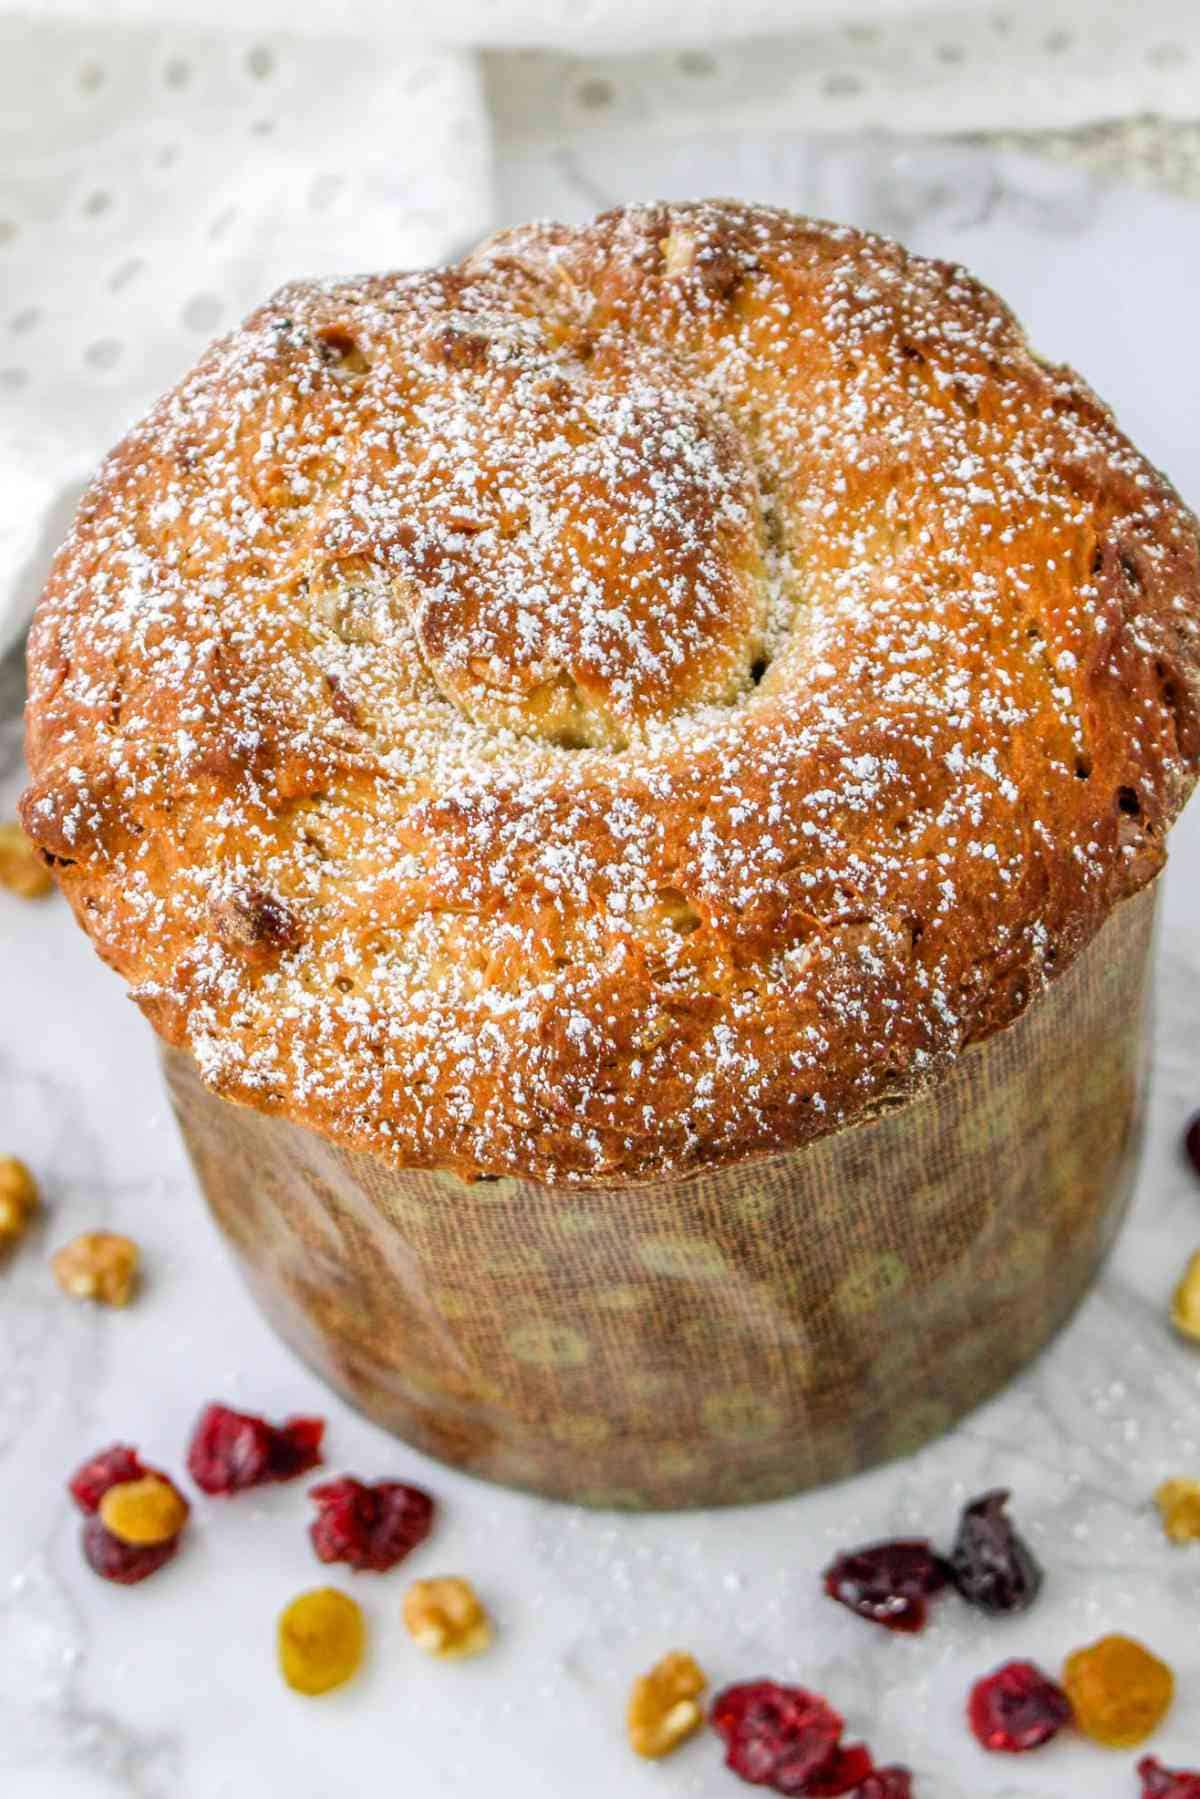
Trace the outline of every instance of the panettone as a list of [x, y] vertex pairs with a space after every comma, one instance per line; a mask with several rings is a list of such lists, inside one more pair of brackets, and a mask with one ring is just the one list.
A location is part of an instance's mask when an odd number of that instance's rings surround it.
[[[339, 1178], [383, 1194], [371, 1264], [429, 1309], [458, 1279], [504, 1340], [504, 1305], [472, 1262], [471, 1210], [518, 1182], [513, 1231], [529, 1244], [559, 1216], [584, 1218], [538, 1316], [569, 1333], [571, 1293], [630, 1284], [600, 1253], [609, 1232], [616, 1257], [633, 1207], [704, 1189], [716, 1209], [690, 1233], [714, 1331], [769, 1342], [781, 1316], [726, 1228], [756, 1167], [799, 1192], [822, 1154], [830, 1244], [866, 1133], [952, 1107], [956, 1129], [971, 1126], [972, 1058], [1027, 1026], [1070, 979], [1101, 1043], [1097, 966], [1075, 971], [1110, 919], [1126, 1054], [1102, 1062], [1121, 1091], [1068, 1296], [1085, 1284], [1111, 1220], [1132, 1118], [1148, 889], [1200, 758], [1200, 546], [1195, 519], [1076, 374], [1038, 358], [1004, 304], [958, 267], [914, 257], [879, 237], [734, 202], [628, 207], [579, 228], [540, 224], [502, 234], [451, 269], [289, 285], [214, 349], [108, 458], [55, 564], [31, 635], [27, 830], [49, 859], [82, 924], [172, 1050], [177, 1084], [207, 1124], [208, 1190], [233, 1188], [212, 1166], [213, 1144], [260, 1126], [276, 1170], [305, 1143], [327, 1174], [294, 1175], [335, 1219]], [[1065, 985], [1039, 1078], [1095, 1080]], [[457, 1405], [496, 1343], [465, 1351], [461, 1291], [431, 1329], [453, 1338]], [[361, 1220], [300, 1303], [310, 1325], [364, 1249]], [[871, 1196], [879, 1256], [912, 1226], [917, 1200], [901, 1189]], [[645, 1303], [667, 1333], [661, 1283], [690, 1277], [679, 1247], [640, 1263]], [[419, 1280], [396, 1194], [417, 1195], [440, 1216]], [[506, 1385], [493, 1367], [504, 1441], [554, 1398]], [[807, 1320], [849, 1274], [813, 1262], [792, 1299]], [[640, 1439], [611, 1382], [589, 1410], [634, 1455]], [[1045, 1156], [1015, 1112], [990, 1145]], [[782, 1416], [778, 1462], [805, 1472], [795, 1416]], [[769, 1246], [775, 1269], [800, 1254], [801, 1219]], [[227, 1221], [249, 1259], [269, 1226]], [[910, 1187], [922, 1159], [897, 1152], [892, 1164]], [[948, 1241], [979, 1249], [980, 1220]], [[929, 1173], [955, 1191], [954, 1161]]]

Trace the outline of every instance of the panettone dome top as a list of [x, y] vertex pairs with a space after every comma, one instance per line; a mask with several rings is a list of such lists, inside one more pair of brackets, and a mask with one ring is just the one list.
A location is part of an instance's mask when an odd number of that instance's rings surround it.
[[81, 921], [163, 1035], [189, 1049], [217, 1090], [405, 1164], [602, 1183], [715, 1164], [800, 1143], [925, 1085], [965, 1047], [1011, 1021], [1121, 900], [1154, 877], [1200, 752], [1200, 562], [1195, 521], [1077, 376], [1038, 360], [1005, 306], [958, 268], [912, 257], [880, 238], [733, 202], [625, 208], [584, 227], [536, 226], [500, 235], [454, 269], [289, 286], [216, 347], [108, 458], [54, 567], [31, 639], [27, 828], [54, 861]]

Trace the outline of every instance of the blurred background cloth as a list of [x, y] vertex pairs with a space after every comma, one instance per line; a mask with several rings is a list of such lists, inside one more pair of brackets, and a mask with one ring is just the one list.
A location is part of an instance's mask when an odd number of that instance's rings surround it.
[[599, 135], [618, 133], [634, 181], [638, 144], [736, 134], [769, 147], [784, 136], [869, 130], [916, 135], [1053, 130], [1130, 117], [1200, 120], [1200, 7], [1192, 0], [933, 0], [914, 9], [903, 0], [684, 0], [308, 0], [46, 0], [17, 8], [0, 1], [0, 653], [19, 634], [86, 475], [130, 421], [187, 369], [205, 343], [289, 277], [423, 264], [454, 256], [497, 221], [496, 170], [505, 157], [524, 161], [528, 197], [538, 199], [527, 173]]

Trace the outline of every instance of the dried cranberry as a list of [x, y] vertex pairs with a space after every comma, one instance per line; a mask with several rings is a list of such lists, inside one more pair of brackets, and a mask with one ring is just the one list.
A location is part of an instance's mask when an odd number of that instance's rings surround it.
[[712, 1723], [726, 1742], [726, 1765], [747, 1782], [792, 1795], [810, 1792], [809, 1782], [832, 1763], [838, 1753], [843, 1721], [818, 1695], [765, 1680], [731, 1686], [718, 1695], [711, 1710]]
[[1186, 1129], [1184, 1137], [1184, 1146], [1187, 1157], [1196, 1173], [1200, 1176], [1200, 1112], [1197, 1112], [1190, 1121]]
[[320, 1464], [324, 1420], [304, 1416], [289, 1420], [281, 1427], [274, 1427], [258, 1416], [240, 1413], [214, 1402], [200, 1415], [189, 1447], [187, 1465], [193, 1479], [205, 1492], [216, 1495], [237, 1492], [266, 1483], [290, 1480]]
[[1040, 1565], [1013, 1526], [1005, 1510], [1010, 1495], [1004, 1490], [993, 1490], [972, 1501], [964, 1509], [950, 1560], [951, 1576], [960, 1594], [968, 1603], [989, 1614], [1000, 1615], [1025, 1611], [1032, 1605], [1042, 1587], [1043, 1575]]
[[872, 1771], [858, 1789], [855, 1799], [912, 1799], [912, 1775], [908, 1769], [898, 1766], [893, 1766]]
[[873, 1773], [872, 1757], [864, 1745], [845, 1746], [839, 1745], [828, 1763], [809, 1778], [802, 1790], [811, 1799], [836, 1799], [836, 1796], [862, 1793], [864, 1780]]
[[1200, 1799], [1200, 1772], [1168, 1769], [1152, 1757], [1144, 1757], [1137, 1765], [1137, 1772], [1142, 1783], [1142, 1799]]
[[105, 1579], [118, 1584], [131, 1585], [146, 1579], [174, 1557], [179, 1543], [178, 1535], [154, 1545], [134, 1545], [126, 1543], [109, 1531], [97, 1514], [87, 1518], [83, 1526], [81, 1539], [84, 1556], [92, 1570]]
[[922, 1630], [927, 1619], [927, 1598], [944, 1588], [948, 1577], [947, 1565], [934, 1552], [927, 1540], [897, 1540], [868, 1546], [839, 1556], [824, 1573], [824, 1588], [829, 1595], [859, 1615], [895, 1631], [912, 1633]]
[[268, 1479], [278, 1482], [287, 1481], [306, 1473], [322, 1463], [322, 1445], [326, 1420], [310, 1416], [299, 1416], [288, 1420], [280, 1427], [271, 1429]]
[[435, 1503], [425, 1491], [399, 1482], [385, 1481], [367, 1484], [348, 1476], [310, 1488], [310, 1497], [317, 1503], [319, 1515], [310, 1526], [310, 1536], [318, 1558], [324, 1563], [343, 1562], [356, 1570], [387, 1571], [404, 1559], [431, 1531]]
[[984, 1748], [995, 1752], [1018, 1753], [1033, 1749], [1048, 1741], [1072, 1719], [1071, 1705], [1064, 1691], [1031, 1662], [1011, 1661], [974, 1685], [968, 1701], [968, 1719], [973, 1734]]
[[81, 1509], [88, 1514], [96, 1513], [105, 1494], [112, 1486], [141, 1478], [159, 1471], [147, 1469], [132, 1446], [115, 1444], [95, 1455], [77, 1469], [68, 1484], [68, 1489]]

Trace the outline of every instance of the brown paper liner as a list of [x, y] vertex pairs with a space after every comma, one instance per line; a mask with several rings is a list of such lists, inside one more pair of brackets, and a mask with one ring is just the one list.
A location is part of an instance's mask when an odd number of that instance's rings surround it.
[[420, 1449], [487, 1478], [590, 1504], [658, 1508], [760, 1500], [837, 1478], [917, 1447], [1005, 1383], [1048, 1341], [1086, 1290], [1124, 1212], [1136, 1150], [1154, 897], [1149, 890], [1116, 911], [1076, 963], [1010, 1028], [969, 1051], [931, 1093], [795, 1152], [704, 1175], [623, 1189], [561, 1189], [512, 1178], [469, 1186], [448, 1174], [395, 1170], [370, 1154], [345, 1151], [304, 1128], [227, 1103], [206, 1089], [186, 1055], [165, 1051], [167, 1081], [202, 1186], [264, 1309], [287, 1340], [353, 1404]]

